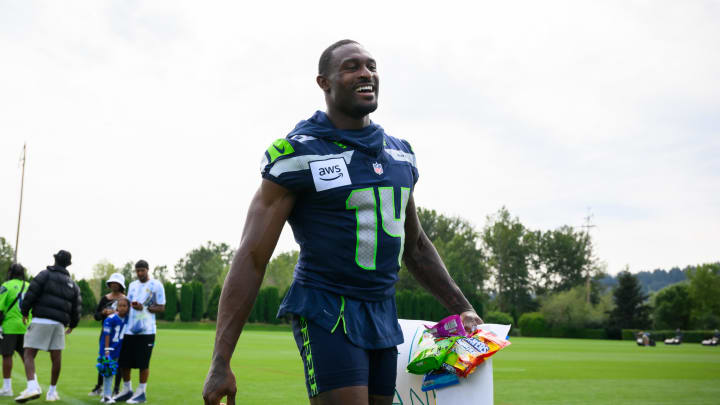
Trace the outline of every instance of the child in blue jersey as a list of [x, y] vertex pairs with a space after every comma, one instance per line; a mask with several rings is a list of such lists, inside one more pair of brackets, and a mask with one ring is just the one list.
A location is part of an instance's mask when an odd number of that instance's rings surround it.
[[117, 308], [115, 313], [108, 316], [103, 322], [102, 332], [99, 343], [100, 347], [99, 351], [100, 361], [98, 368], [102, 368], [101, 372], [104, 376], [103, 387], [102, 403], [116, 403], [112, 398], [112, 385], [113, 377], [117, 372], [117, 364], [127, 322], [127, 315], [130, 305], [128, 298], [122, 298], [117, 301]]

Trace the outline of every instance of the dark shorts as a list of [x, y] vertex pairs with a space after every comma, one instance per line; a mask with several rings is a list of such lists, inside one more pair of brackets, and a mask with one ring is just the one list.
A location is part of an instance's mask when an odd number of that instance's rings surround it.
[[2, 340], [0, 340], [0, 351], [3, 356], [8, 356], [12, 355], [15, 350], [22, 358], [23, 354], [24, 334], [4, 334]]
[[145, 369], [149, 368], [149, 364], [153, 348], [154, 347], [155, 335], [129, 335], [125, 334], [123, 340], [118, 364], [120, 368], [132, 368]]
[[339, 388], [353, 386], [367, 386], [369, 395], [391, 396], [394, 394], [397, 368], [397, 347], [392, 347], [384, 349], [368, 350], [359, 347], [350, 342], [343, 331], [342, 325], [338, 326], [332, 334], [316, 324], [301, 317], [294, 316], [292, 322], [293, 332], [304, 366], [307, 390], [310, 398], [323, 392]]

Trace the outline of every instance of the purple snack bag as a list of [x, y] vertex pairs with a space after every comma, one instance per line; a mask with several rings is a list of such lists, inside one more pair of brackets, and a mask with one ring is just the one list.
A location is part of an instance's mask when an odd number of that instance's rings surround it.
[[431, 327], [427, 325], [424, 325], [434, 337], [442, 337], [461, 336], [466, 337], [468, 336], [464, 328], [460, 315], [452, 315], [443, 319]]

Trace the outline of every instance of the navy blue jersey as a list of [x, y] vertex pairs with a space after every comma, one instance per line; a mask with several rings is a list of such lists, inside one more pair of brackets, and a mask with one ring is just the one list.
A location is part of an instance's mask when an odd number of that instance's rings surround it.
[[110, 336], [110, 344], [107, 348], [110, 352], [110, 357], [116, 360], [119, 356], [125, 329], [127, 318], [123, 318], [116, 314], [112, 314], [106, 318], [103, 322], [102, 332], [100, 338], [100, 346], [99, 355], [104, 356], [106, 348], [105, 345], [105, 337]]
[[[266, 153], [262, 173], [263, 177], [289, 189], [298, 196], [288, 220], [301, 251], [295, 273], [295, 280], [304, 285], [359, 299], [379, 301], [393, 296], [404, 245], [404, 231], [405, 209], [418, 176], [414, 155], [408, 143], [388, 135], [376, 124], [359, 131], [332, 131], [346, 134], [337, 141], [330, 140], [314, 127], [332, 125], [323, 112], [317, 112], [312, 120], [304, 121], [286, 138], [275, 142]], [[366, 145], [353, 145], [353, 132], [370, 133], [380, 140], [375, 151]]]
[[[394, 286], [397, 280], [405, 241], [404, 230], [405, 210], [418, 177], [414, 154], [408, 142], [387, 135], [379, 125], [373, 124], [360, 130], [337, 130], [323, 112], [318, 112], [308, 120], [302, 121], [286, 138], [275, 141], [265, 153], [261, 176], [291, 190], [296, 196], [296, 203], [288, 219], [300, 249], [299, 259], [294, 272], [294, 287], [283, 302], [280, 313], [291, 312], [313, 319], [310, 315], [296, 312], [310, 307], [308, 300], [309, 291], [321, 291], [329, 294], [315, 293], [311, 301], [339, 301], [332, 296], [347, 297], [349, 301], [376, 302], [383, 312], [392, 312], [391, 317], [381, 323], [390, 322], [389, 328], [399, 332], [394, 302]], [[370, 314], [382, 318], [388, 314]], [[336, 308], [325, 312], [337, 313]]]

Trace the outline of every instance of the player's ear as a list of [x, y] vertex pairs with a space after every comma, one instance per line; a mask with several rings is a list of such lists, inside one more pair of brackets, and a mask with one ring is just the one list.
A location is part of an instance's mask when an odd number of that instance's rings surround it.
[[316, 81], [318, 85], [323, 91], [327, 93], [330, 91], [330, 87], [329, 80], [325, 77], [321, 75], [316, 76]]

